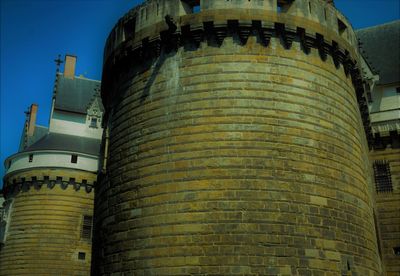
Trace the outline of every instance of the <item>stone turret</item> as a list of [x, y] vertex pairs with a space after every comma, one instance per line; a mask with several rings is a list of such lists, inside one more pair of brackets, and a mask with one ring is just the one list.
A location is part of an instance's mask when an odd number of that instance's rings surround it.
[[107, 139], [103, 153], [107, 163], [96, 187], [94, 275], [126, 274], [149, 275], [310, 275], [326, 273], [332, 275], [379, 275], [382, 271], [374, 219], [373, 187], [368, 156], [370, 130], [364, 85], [358, 65], [360, 61], [357, 39], [349, 22], [328, 0], [299, 0], [157, 1], [149, 0], [128, 12], [112, 30], [105, 47], [102, 91]]
[[25, 275], [86, 275], [90, 274], [92, 225], [94, 198], [93, 186], [96, 181], [102, 130], [100, 126], [100, 120], [103, 110], [99, 96], [100, 82], [75, 76], [75, 65], [76, 57], [67, 55], [64, 73], [57, 72], [56, 81], [49, 128], [35, 124], [38, 105], [32, 105], [27, 114], [27, 120], [24, 128], [19, 151], [5, 159], [4, 194], [5, 202], [3, 218], [0, 222], [0, 276]]

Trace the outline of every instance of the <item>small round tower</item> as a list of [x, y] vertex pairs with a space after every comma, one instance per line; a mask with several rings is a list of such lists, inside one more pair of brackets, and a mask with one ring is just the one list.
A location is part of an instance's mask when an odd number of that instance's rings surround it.
[[74, 76], [75, 56], [66, 56], [65, 73], [57, 73], [49, 128], [35, 124], [38, 106], [33, 104], [27, 112], [27, 118], [22, 137], [19, 151], [5, 160], [6, 171], [3, 189], [6, 201], [4, 221], [1, 225], [0, 276], [25, 275], [89, 275], [91, 262], [91, 248], [94, 192], [93, 187], [96, 182], [102, 130], [100, 124], [103, 109], [99, 97], [100, 82]]
[[107, 131], [104, 154], [107, 159], [107, 167], [96, 186], [94, 275], [130, 274], [141, 275], [314, 275], [379, 275], [381, 271], [373, 213], [373, 194], [368, 157], [369, 124], [363, 84], [359, 67], [358, 43], [350, 23], [333, 5], [332, 1], [312, 0], [203, 0], [199, 1], [181, 0], [157, 1], [149, 0], [127, 13], [112, 30], [105, 47], [102, 93]]

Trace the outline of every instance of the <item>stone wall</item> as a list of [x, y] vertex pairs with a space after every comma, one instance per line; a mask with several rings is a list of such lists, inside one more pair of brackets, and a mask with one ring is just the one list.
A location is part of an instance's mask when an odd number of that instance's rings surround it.
[[393, 191], [389, 192], [383, 192], [377, 193], [377, 214], [380, 233], [381, 247], [383, 262], [386, 269], [387, 275], [399, 275], [400, 271], [400, 255], [395, 256], [394, 247], [400, 247], [400, 149], [386, 149], [384, 150], [375, 150], [370, 152], [371, 161], [381, 160], [385, 160], [389, 162]]
[[[0, 251], [0, 275], [4, 276], [19, 275], [89, 275], [91, 259], [91, 240], [83, 237], [82, 232], [83, 216], [93, 216], [93, 193], [92, 187], [96, 178], [95, 174], [76, 170], [46, 169], [32, 169], [28, 171], [6, 175], [5, 184], [5, 194], [8, 204], [9, 219], [7, 223], [5, 244]], [[85, 259], [79, 259], [80, 252], [85, 254]], [[70, 178], [75, 178], [74, 184], [70, 182]]]
[[359, 58], [354, 43], [338, 35], [337, 31], [325, 28], [302, 15], [239, 9], [211, 10], [178, 18], [177, 34], [171, 31], [173, 23], [167, 22], [170, 29], [150, 29], [135, 33], [135, 37], [108, 53], [103, 74], [103, 97], [110, 134], [107, 169], [96, 188], [96, 230], [93, 272], [97, 275], [127, 274], [144, 275], [323, 275], [380, 275], [381, 271], [373, 213], [373, 190], [368, 151], [360, 109], [365, 101], [354, 60]]

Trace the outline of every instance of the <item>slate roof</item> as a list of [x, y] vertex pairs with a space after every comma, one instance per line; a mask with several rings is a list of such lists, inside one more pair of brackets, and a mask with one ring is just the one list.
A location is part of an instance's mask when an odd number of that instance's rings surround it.
[[33, 144], [44, 136], [48, 133], [48, 128], [43, 126], [37, 125], [35, 125], [35, 127], [33, 135], [29, 137], [30, 136], [26, 137], [27, 141], [26, 146], [25, 143], [26, 130], [24, 126], [24, 128], [20, 144], [19, 152], [23, 151], [25, 147], [28, 147]]
[[87, 154], [94, 155], [98, 156], [100, 152], [100, 146], [101, 140], [89, 138], [63, 134], [57, 133], [48, 133], [43, 137], [35, 143], [23, 150], [23, 152], [41, 150], [57, 150], [68, 151]]
[[400, 82], [400, 19], [392, 22], [363, 29], [357, 30], [356, 33], [362, 43], [361, 50], [364, 50], [363, 56], [367, 58], [369, 64], [380, 72], [378, 72], [380, 79], [379, 84], [388, 84]]
[[76, 77], [73, 79], [66, 78], [61, 74], [57, 76], [55, 105], [55, 109], [86, 114], [88, 109], [90, 105], [93, 101], [95, 97], [100, 97], [100, 81], [92, 80], [80, 77]]

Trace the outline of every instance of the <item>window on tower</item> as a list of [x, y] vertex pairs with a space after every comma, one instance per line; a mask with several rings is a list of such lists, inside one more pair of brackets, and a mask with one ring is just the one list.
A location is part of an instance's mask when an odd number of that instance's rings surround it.
[[136, 17], [134, 17], [130, 19], [124, 24], [124, 32], [125, 40], [127, 40], [133, 38], [135, 33], [136, 27]]
[[279, 13], [283, 12], [287, 12], [291, 5], [293, 1], [294, 0], [277, 0], [277, 12]]
[[78, 159], [78, 156], [76, 155], [71, 155], [71, 163], [77, 163]]
[[89, 240], [90, 242], [92, 235], [92, 223], [93, 217], [91, 216], [85, 216], [87, 215], [83, 216], [82, 229], [81, 235], [82, 239]]
[[97, 118], [91, 118], [90, 125], [91, 128], [97, 128]]
[[86, 253], [84, 252], [78, 252], [78, 259], [81, 260], [85, 260], [86, 256]]
[[388, 162], [384, 160], [378, 160], [374, 162], [373, 166], [375, 179], [376, 189], [377, 192], [392, 192], [393, 190], [392, 182], [391, 177], [390, 166], [389, 162]]
[[340, 35], [341, 35], [346, 31], [347, 27], [347, 26], [344, 22], [339, 19], [337, 20], [338, 22], [338, 30]]
[[200, 11], [200, 1], [198, 0], [181, 0], [182, 3], [185, 10], [187, 14], [199, 13]]

